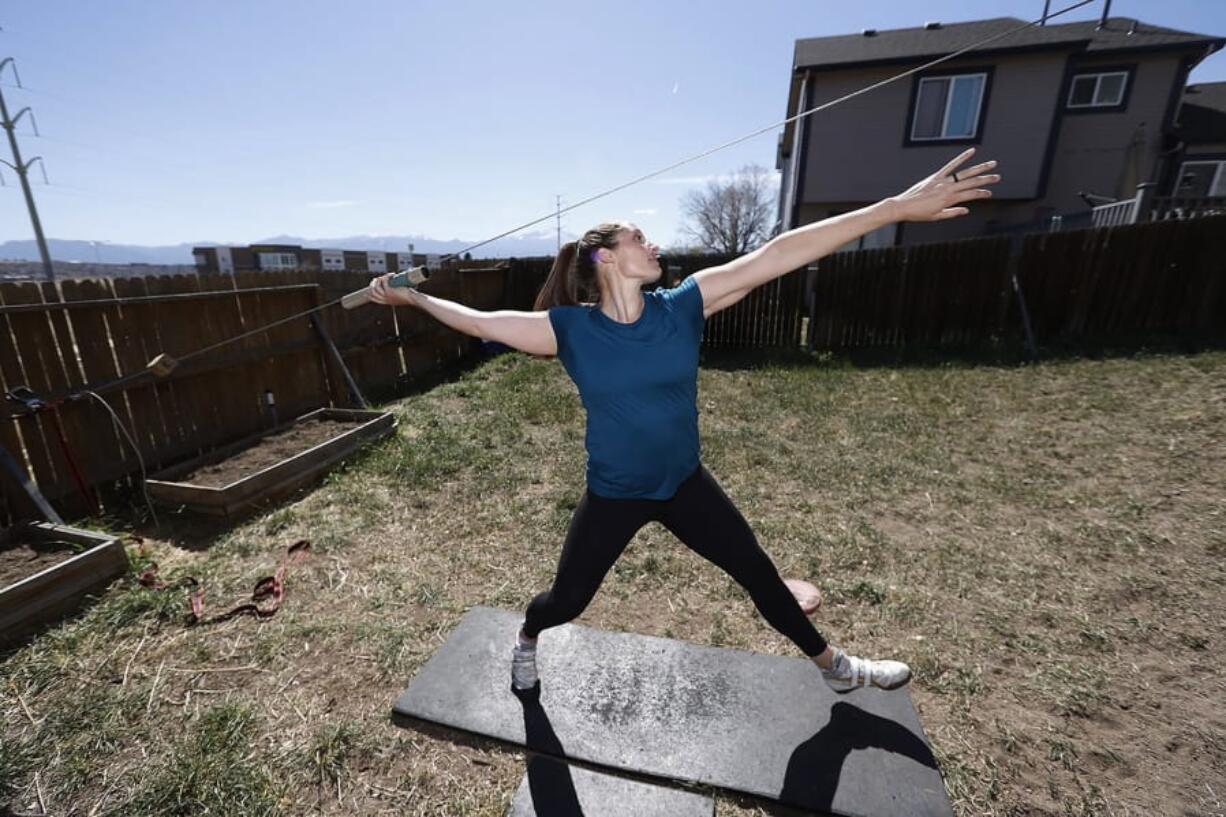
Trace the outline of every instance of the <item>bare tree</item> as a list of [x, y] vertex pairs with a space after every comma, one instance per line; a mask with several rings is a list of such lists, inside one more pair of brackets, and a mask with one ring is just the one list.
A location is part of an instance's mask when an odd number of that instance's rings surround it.
[[739, 255], [757, 247], [770, 237], [775, 219], [776, 190], [772, 172], [759, 165], [747, 165], [728, 177], [709, 181], [704, 190], [687, 192], [680, 203], [685, 219], [681, 228], [682, 236], [711, 252]]

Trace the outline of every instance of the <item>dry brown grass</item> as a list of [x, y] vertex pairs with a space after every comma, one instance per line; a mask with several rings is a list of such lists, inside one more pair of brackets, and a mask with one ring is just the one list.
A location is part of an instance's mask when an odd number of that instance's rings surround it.
[[[1226, 728], [1222, 606], [1226, 549], [1226, 353], [1057, 362], [1021, 368], [951, 366], [866, 369], [796, 357], [703, 368], [699, 390], [705, 461], [750, 521], [782, 572], [819, 583], [828, 599], [818, 625], [836, 644], [910, 661], [918, 673], [911, 691], [959, 815], [1215, 814], [1226, 808]], [[209, 814], [335, 814], [502, 815], [523, 772], [523, 755], [485, 742], [399, 729], [388, 720], [394, 698], [471, 605], [519, 609], [551, 580], [566, 523], [583, 487], [582, 413], [572, 387], [557, 363], [514, 356], [492, 360], [455, 382], [394, 404], [401, 431], [304, 496], [218, 535], [181, 520], [131, 554], [161, 563], [164, 574], [202, 577], [213, 609], [240, 598], [298, 537], [313, 540], [313, 555], [290, 573], [287, 599], [276, 617], [186, 628], [182, 595], [118, 583], [85, 614], [41, 636], [0, 663], [0, 802], [29, 811], [39, 789], [53, 814], [179, 814], [207, 802]], [[740, 588], [654, 525], [640, 531], [581, 620], [584, 624], [789, 655], [798, 651], [762, 621]], [[719, 795], [718, 815], [778, 814], [748, 800]]]

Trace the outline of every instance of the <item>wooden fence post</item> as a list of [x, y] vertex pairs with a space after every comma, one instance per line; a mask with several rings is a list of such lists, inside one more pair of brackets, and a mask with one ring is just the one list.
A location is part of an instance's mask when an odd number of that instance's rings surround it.
[[1026, 346], [1028, 352], [1032, 358], [1037, 358], [1037, 349], [1024, 293], [1019, 282], [1018, 273], [1023, 246], [1023, 236], [1015, 235], [1010, 238], [1009, 253], [1007, 264], [1012, 288], [1018, 300], [1019, 308], [1022, 320]]

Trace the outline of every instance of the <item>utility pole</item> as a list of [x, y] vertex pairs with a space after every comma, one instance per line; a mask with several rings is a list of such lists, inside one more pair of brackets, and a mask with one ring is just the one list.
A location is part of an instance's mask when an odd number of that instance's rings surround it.
[[[1, 159], [0, 161], [9, 166], [19, 177], [31, 219], [42, 261], [46, 278], [50, 282], [54, 282], [55, 276], [49, 253], [28, 180], [28, 170], [36, 160], [40, 163], [46, 180], [45, 166], [40, 157], [33, 157], [28, 162], [22, 163], [15, 131], [16, 124], [27, 111], [33, 115], [28, 106], [19, 111], [15, 118], [10, 118], [2, 91], [0, 91], [0, 124], [6, 129], [14, 160], [14, 164]], [[20, 89], [21, 83], [11, 56], [0, 62], [0, 75], [7, 64], [13, 63], [13, 72]]]
[[560, 252], [561, 240], [560, 204], [560, 195], [555, 195], [557, 235], [557, 252]]

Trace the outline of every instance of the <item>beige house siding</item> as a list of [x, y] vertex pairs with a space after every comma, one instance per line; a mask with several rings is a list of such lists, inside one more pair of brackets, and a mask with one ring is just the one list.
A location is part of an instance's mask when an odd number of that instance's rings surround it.
[[[815, 115], [810, 121], [803, 197], [805, 203], [870, 199], [875, 200], [896, 193], [903, 180], [917, 180], [966, 148], [966, 144], [902, 145], [911, 125], [908, 119], [915, 80], [909, 77]], [[1045, 54], [952, 61], [924, 75], [940, 75], [943, 71], [988, 66], [993, 69], [977, 155], [997, 158], [1008, 172], [993, 193], [999, 199], [1033, 199], [1038, 193], [1044, 155], [1055, 110], [1054, 96], [1061, 83], [1067, 58], [1065, 54]], [[826, 102], [899, 73], [896, 66], [878, 68], [814, 73], [814, 103]], [[1050, 88], [1050, 93], [1035, 93], [1039, 87]]]
[[[908, 77], [834, 106], [805, 120], [794, 151], [789, 128], [781, 139], [779, 165], [787, 177], [798, 164], [801, 183], [794, 210], [783, 201], [784, 226], [808, 223], [869, 204], [897, 193], [974, 144], [977, 159], [997, 159], [1005, 180], [993, 188], [993, 200], [973, 203], [970, 215], [948, 221], [905, 225], [888, 237], [902, 245], [980, 236], [1011, 225], [1040, 224], [1048, 215], [1084, 212], [1090, 206], [1077, 193], [1084, 192], [1121, 200], [1133, 197], [1140, 182], [1160, 183], [1159, 195], [1168, 195], [1176, 161], [1161, 154], [1172, 147], [1172, 120], [1187, 77], [1186, 66], [1202, 53], [1188, 49], [1107, 51], [1088, 55], [1076, 47], [963, 57], [921, 73], [924, 77], [983, 68], [989, 75], [980, 131], [974, 140], [908, 145], [917, 77]], [[907, 65], [889, 65], [803, 69], [794, 74], [788, 109], [823, 104], [897, 75]], [[1128, 83], [1122, 110], [1067, 109], [1071, 80], [1077, 74], [1128, 69]], [[1185, 158], [1226, 155], [1226, 143], [1189, 145]], [[799, 99], [802, 79], [810, 85], [807, 101]], [[869, 238], [870, 246], [887, 238], [884, 234]], [[791, 193], [791, 178], [784, 178], [784, 189]]]
[[1086, 205], [1076, 194], [1081, 191], [1123, 199], [1133, 197], [1138, 183], [1159, 180], [1162, 138], [1172, 91], [1181, 79], [1181, 55], [1124, 54], [1076, 61], [1074, 72], [1092, 72], [1096, 66], [1134, 66], [1126, 108], [1119, 112], [1066, 112], [1061, 120], [1045, 201], [1059, 212], [1083, 209]]
[[[991, 78], [976, 157], [997, 159], [1005, 179], [993, 189], [993, 201], [976, 203], [968, 216], [948, 221], [905, 225], [897, 235], [898, 243], [907, 244], [982, 236], [994, 222], [1005, 224], [1032, 221], [1046, 212], [1038, 199], [1051, 131], [1057, 112], [1058, 90], [1062, 85], [1069, 56], [1064, 51], [955, 61], [925, 73], [925, 76], [991, 65]], [[967, 144], [903, 145], [911, 125], [909, 118], [915, 81], [910, 77], [815, 115], [809, 123], [804, 185], [798, 223], [808, 223], [894, 195], [967, 148]], [[812, 73], [815, 105], [897, 74], [898, 66]], [[1036, 93], [1035, 88], [1050, 88], [1047, 93]]]

